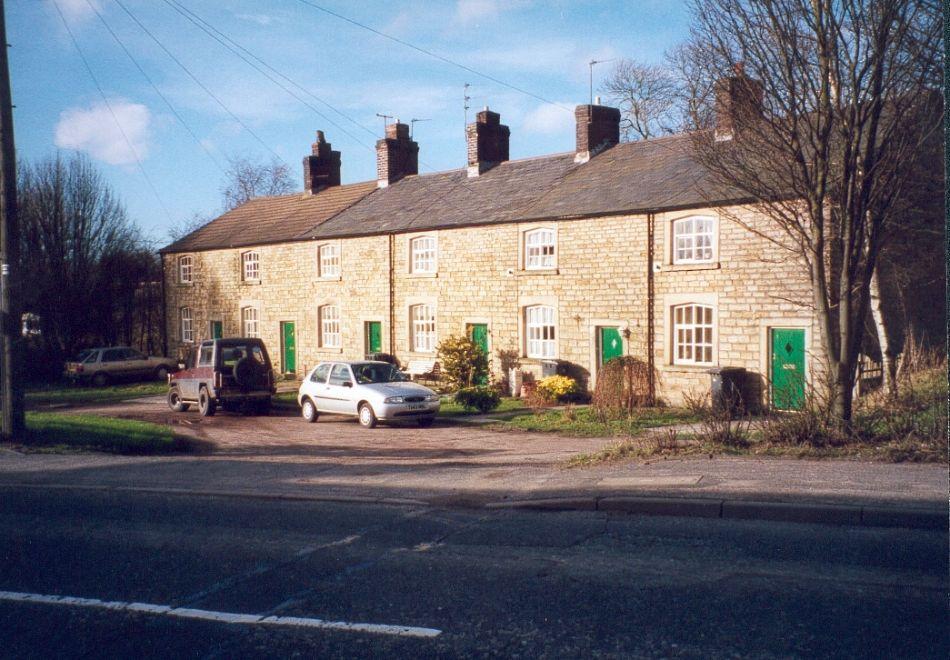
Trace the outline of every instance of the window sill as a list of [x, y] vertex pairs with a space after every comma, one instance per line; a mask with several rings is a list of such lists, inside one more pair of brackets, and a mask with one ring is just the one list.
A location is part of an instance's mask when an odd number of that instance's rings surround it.
[[340, 276], [322, 276], [317, 278], [313, 281], [318, 282], [340, 282], [343, 278]]
[[423, 279], [428, 278], [438, 278], [438, 272], [425, 272], [417, 273], [411, 272], [407, 273], [407, 277], [412, 278], [419, 278]]
[[660, 371], [670, 373], [705, 373], [709, 370], [718, 367], [718, 364], [698, 365], [669, 364], [660, 366]]
[[242, 286], [257, 286], [262, 284], [262, 280], [242, 280], [242, 283], [241, 281]]
[[718, 270], [722, 268], [719, 262], [710, 262], [708, 263], [695, 263], [673, 264], [663, 264], [661, 268], [660, 272], [676, 272], [685, 271], [708, 270]]
[[526, 268], [521, 270], [516, 273], [520, 276], [547, 275], [559, 275], [559, 268], [555, 267], [556, 268], [544, 268], [528, 269]]
[[336, 348], [338, 347], [326, 347], [320, 346], [317, 350], [322, 353], [337, 354], [343, 354], [343, 347]]
[[193, 281], [191, 282], [178, 282], [176, 283], [176, 287], [181, 288], [187, 288], [195, 286]]

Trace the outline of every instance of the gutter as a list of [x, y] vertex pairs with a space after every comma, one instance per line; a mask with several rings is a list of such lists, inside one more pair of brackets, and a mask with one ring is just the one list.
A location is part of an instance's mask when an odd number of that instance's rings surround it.
[[655, 346], [655, 291], [654, 272], [655, 250], [655, 214], [651, 212], [647, 214], [648, 247], [647, 252], [647, 345], [646, 350], [648, 369], [648, 395], [651, 405], [655, 405], [656, 395]]
[[389, 354], [395, 357], [395, 339], [394, 316], [395, 316], [394, 303], [395, 284], [394, 277], [394, 249], [395, 235], [390, 233], [388, 236], [389, 288]]
[[165, 261], [164, 254], [160, 252], [159, 254], [161, 265], [161, 285], [162, 309], [160, 317], [161, 321], [161, 331], [162, 355], [168, 357], [167, 332], [167, 299], [165, 269]]

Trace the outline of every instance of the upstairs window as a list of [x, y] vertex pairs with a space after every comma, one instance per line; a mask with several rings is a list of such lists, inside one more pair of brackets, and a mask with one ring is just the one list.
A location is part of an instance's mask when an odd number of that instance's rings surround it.
[[260, 262], [259, 253], [255, 251], [250, 251], [242, 254], [242, 275], [244, 281], [260, 281]]
[[437, 245], [435, 237], [426, 237], [414, 238], [410, 244], [410, 267], [412, 273], [435, 273], [437, 261]]
[[436, 344], [436, 327], [435, 306], [423, 304], [410, 307], [411, 347], [414, 352], [434, 352]]
[[713, 310], [710, 306], [690, 304], [673, 307], [673, 363], [687, 365], [713, 365]]
[[319, 277], [339, 277], [341, 271], [339, 246], [335, 244], [326, 244], [319, 247]]
[[178, 259], [179, 271], [179, 282], [185, 284], [189, 284], [193, 282], [193, 256], [183, 256]]
[[320, 332], [321, 346], [325, 348], [337, 348], [341, 347], [341, 338], [340, 315], [338, 306], [334, 305], [326, 305], [319, 308]]
[[526, 269], [550, 269], [556, 267], [556, 244], [555, 233], [553, 229], [537, 229], [525, 233], [525, 254], [524, 261]]
[[246, 307], [242, 309], [242, 320], [243, 336], [251, 338], [259, 338], [259, 313], [257, 308], [253, 307]]
[[678, 220], [673, 223], [673, 264], [711, 262], [714, 257], [713, 253], [715, 225], [715, 219], [707, 217], [694, 217]]
[[180, 334], [182, 342], [191, 343], [194, 341], [194, 336], [192, 310], [188, 307], [184, 307], [180, 309]]
[[556, 351], [555, 310], [551, 306], [539, 306], [526, 307], [525, 314], [526, 340], [526, 353], [528, 358], [555, 358]]

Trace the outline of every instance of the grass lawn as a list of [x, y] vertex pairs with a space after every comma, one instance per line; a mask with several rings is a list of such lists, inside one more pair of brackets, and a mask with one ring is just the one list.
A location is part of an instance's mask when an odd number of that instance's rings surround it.
[[56, 405], [73, 405], [107, 403], [145, 396], [164, 395], [168, 388], [167, 382], [153, 381], [144, 383], [133, 383], [99, 388], [79, 385], [28, 390], [25, 394], [26, 406], [33, 408]]
[[639, 410], [637, 414], [626, 419], [601, 421], [592, 409], [587, 407], [543, 411], [533, 414], [520, 415], [508, 421], [488, 426], [490, 430], [550, 432], [582, 437], [609, 437], [635, 434], [647, 428], [676, 424], [682, 424], [696, 421], [695, 415], [683, 409], [671, 408], [647, 408]]
[[184, 439], [176, 437], [169, 427], [141, 421], [102, 417], [91, 415], [79, 415], [44, 412], [26, 412], [26, 434], [24, 446], [41, 451], [56, 452], [77, 449], [83, 449], [126, 454], [155, 454], [182, 451], [187, 447]]
[[[443, 397], [440, 407], [439, 417], [462, 417], [483, 414], [476, 410], [467, 410], [457, 403], [450, 397]], [[503, 397], [500, 402], [498, 408], [485, 414], [491, 416], [507, 416], [508, 413], [525, 412], [528, 410], [524, 404], [522, 399], [509, 397]]]

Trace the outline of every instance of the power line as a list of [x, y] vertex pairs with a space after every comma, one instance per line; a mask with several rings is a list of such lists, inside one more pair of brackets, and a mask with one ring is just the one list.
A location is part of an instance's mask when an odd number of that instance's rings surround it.
[[121, 0], [113, 0], [139, 27], [147, 35], [209, 96], [235, 121], [280, 162], [286, 165], [288, 164], [266, 143], [218, 97], [205, 85], [151, 32], [141, 22], [125, 5]]
[[[260, 67], [263, 67], [287, 81], [305, 94], [313, 98], [352, 123], [375, 137], [372, 131], [353, 119], [275, 68], [207, 21], [175, 0], [163, 0], [166, 4], [186, 19], [284, 91], [365, 148], [372, 150], [372, 146], [368, 145], [279, 81]], [[262, 66], [257, 65], [248, 58], [252, 59]]]
[[198, 137], [165, 95], [158, 88], [150, 77], [118, 36], [95, 6], [90, 0], [86, 0], [87, 4], [95, 13], [104, 26], [129, 59], [136, 67], [159, 97], [163, 100], [169, 109], [202, 150], [207, 154], [214, 164], [223, 174], [226, 173], [224, 168], [207, 147]]
[[166, 215], [166, 219], [171, 220], [171, 215], [144, 167], [136, 150], [117, 117], [114, 110], [77, 41], [62, 12], [57, 0], [52, 2], [79, 56], [110, 113], [116, 125], [133, 155], [137, 165], [147, 183]]
[[319, 5], [309, 0], [297, 0], [301, 3], [356, 26], [389, 40], [451, 65], [510, 89], [572, 113], [572, 110], [553, 101], [474, 69], [466, 65], [383, 32]]

